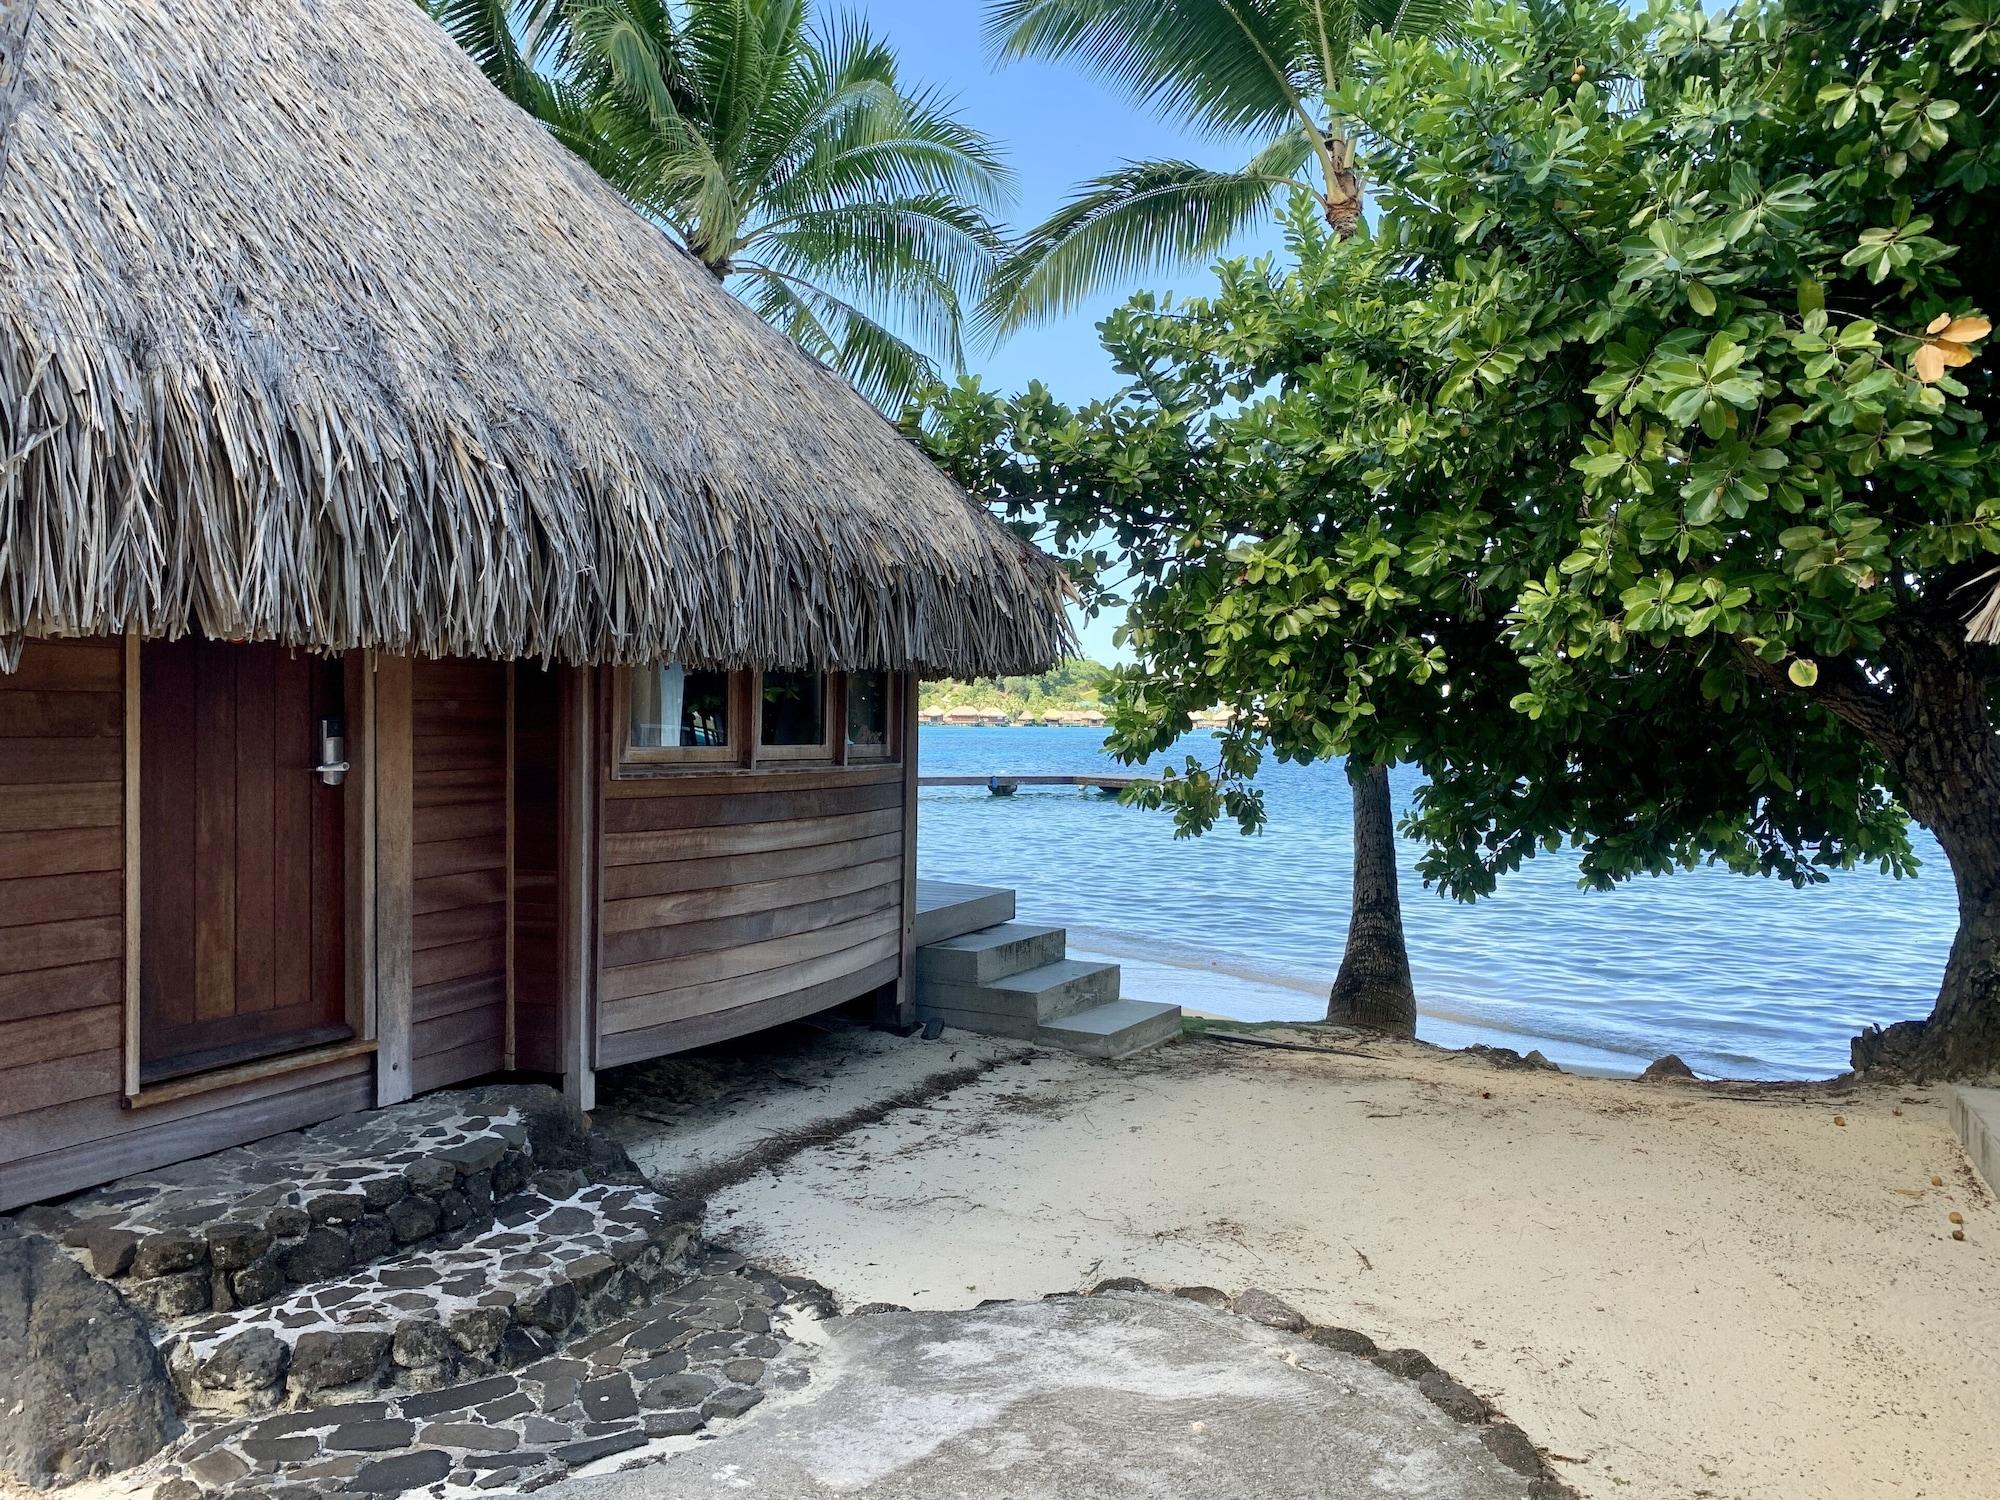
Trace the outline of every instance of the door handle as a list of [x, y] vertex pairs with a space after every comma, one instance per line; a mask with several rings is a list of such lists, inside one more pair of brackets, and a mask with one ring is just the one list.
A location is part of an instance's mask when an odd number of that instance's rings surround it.
[[330, 716], [321, 719], [319, 728], [320, 762], [312, 769], [327, 786], [340, 786], [351, 767], [345, 755], [344, 720]]

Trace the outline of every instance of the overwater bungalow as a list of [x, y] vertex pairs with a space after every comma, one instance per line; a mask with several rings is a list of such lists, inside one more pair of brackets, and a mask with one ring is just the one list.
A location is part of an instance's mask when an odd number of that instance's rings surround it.
[[500, 95], [410, 0], [229, 4], [206, 0], [39, 0], [0, 74], [0, 889], [0, 1209], [499, 1071], [554, 1077], [587, 1108], [595, 1072], [857, 1001], [894, 1020], [912, 1014], [917, 680], [1041, 672], [1069, 650], [1061, 573], [951, 484], [861, 398], [730, 297], [705, 270]]

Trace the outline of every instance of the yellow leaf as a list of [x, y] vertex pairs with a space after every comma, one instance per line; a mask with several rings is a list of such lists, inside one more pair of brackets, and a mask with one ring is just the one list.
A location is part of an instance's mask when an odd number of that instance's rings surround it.
[[1986, 318], [1976, 315], [1954, 318], [1942, 332], [1941, 337], [1945, 341], [1963, 344], [1970, 344], [1986, 337], [1991, 331], [1991, 324]]
[[1928, 324], [1926, 330], [1927, 334], [1936, 334], [1941, 332], [1950, 324], [1952, 315], [1948, 313], [1941, 313]]
[[1958, 367], [1970, 363], [1974, 357], [1973, 351], [1962, 344], [1941, 340], [1937, 346], [1947, 366]]
[[1946, 366], [1945, 356], [1939, 346], [1933, 343], [1925, 343], [1918, 348], [1915, 355], [1914, 368], [1916, 377], [1921, 383], [1928, 384], [1935, 383], [1942, 375]]

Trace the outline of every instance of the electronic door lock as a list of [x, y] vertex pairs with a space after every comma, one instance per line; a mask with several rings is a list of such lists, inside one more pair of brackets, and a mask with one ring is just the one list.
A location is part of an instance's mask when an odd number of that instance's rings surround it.
[[346, 758], [344, 719], [330, 715], [319, 720], [320, 763], [313, 768], [326, 785], [338, 787], [342, 784], [351, 766]]

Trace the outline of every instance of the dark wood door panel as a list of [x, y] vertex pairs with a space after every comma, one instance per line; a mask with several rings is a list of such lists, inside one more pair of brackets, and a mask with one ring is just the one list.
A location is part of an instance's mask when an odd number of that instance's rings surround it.
[[152, 1081], [345, 1037], [343, 792], [316, 776], [319, 719], [342, 714], [340, 664], [270, 646], [190, 640], [146, 644], [141, 651], [141, 1079]]

